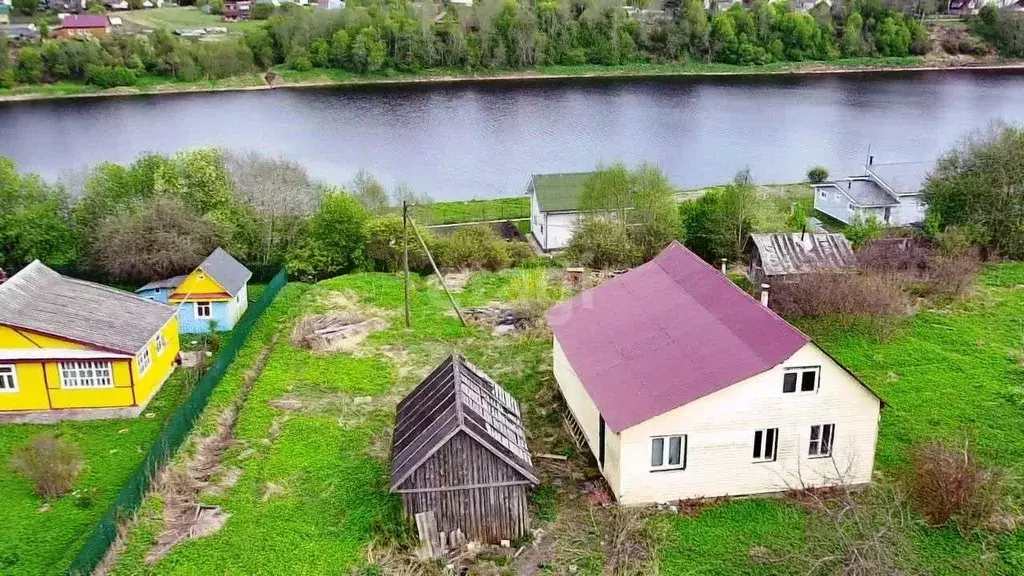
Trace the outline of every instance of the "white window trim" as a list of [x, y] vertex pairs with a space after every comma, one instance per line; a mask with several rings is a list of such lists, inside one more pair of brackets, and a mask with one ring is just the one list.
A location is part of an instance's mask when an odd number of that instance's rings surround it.
[[[75, 390], [88, 389], [105, 389], [114, 388], [114, 380], [112, 363], [108, 361], [67, 361], [58, 363], [58, 369], [61, 389]], [[109, 384], [95, 384], [95, 383], [84, 385], [80, 384], [68, 385], [65, 376], [65, 370], [78, 370], [89, 369], [78, 366], [79, 365], [91, 364], [94, 371], [104, 369], [108, 375]], [[65, 367], [69, 365], [73, 366], [70, 369]], [[93, 381], [98, 378], [94, 374]], [[76, 377], [75, 381], [81, 380]]]
[[[0, 394], [7, 393], [16, 393], [20, 390], [17, 373], [17, 368], [15, 364], [0, 364], [0, 369], [10, 369], [9, 376], [10, 374], [10, 381], [13, 386], [11, 389], [6, 387], [0, 388]], [[0, 375], [0, 379], [6, 376]]]
[[[808, 438], [808, 458], [814, 459], [817, 458], [831, 458], [834, 452], [835, 446], [835, 423], [812, 425]], [[828, 448], [828, 453], [822, 453], [820, 449], [825, 428], [830, 428]], [[817, 440], [813, 438], [813, 428], [819, 428], [819, 435]]]
[[[144, 375], [148, 371], [152, 364], [152, 355], [150, 351], [148, 341], [146, 346], [140, 351], [136, 358], [136, 360], [140, 376]], [[143, 362], [143, 358], [145, 358], [145, 363]]]
[[[783, 395], [796, 394], [816, 394], [820, 388], [821, 382], [821, 366], [801, 366], [799, 367], [790, 367], [784, 369], [783, 382]], [[802, 390], [803, 374], [807, 372], [814, 372], [815, 376], [815, 384], [813, 390]], [[790, 392], [785, 392], [785, 376], [789, 374], [797, 374], [797, 379], [794, 391]]]
[[[762, 446], [761, 455], [758, 457], [754, 457], [751, 451], [752, 462], [757, 463], [773, 462], [777, 461], [780, 431], [778, 427], [773, 428], [754, 430], [754, 439], [751, 446], [756, 447], [757, 434], [761, 433]], [[774, 435], [774, 440], [772, 446], [772, 452], [769, 457], [766, 453], [767, 435], [771, 430]]]
[[[650, 471], [655, 472], [677, 470], [685, 470], [687, 466], [688, 438], [688, 434], [673, 434], [669, 435], [654, 436], [650, 437], [652, 453], [653, 456], [654, 442], [657, 439], [662, 439], [662, 465], [658, 466], [650, 464]], [[680, 438], [680, 464], [669, 464], [670, 444], [672, 438]]]
[[155, 347], [157, 353], [157, 357], [161, 356], [166, 347], [166, 342], [161, 333], [157, 333], [154, 339]]
[[[194, 304], [194, 314], [197, 319], [209, 319], [213, 317], [213, 301], [196, 301]], [[205, 304], [209, 310], [209, 314], [205, 315], [199, 315], [200, 304]]]

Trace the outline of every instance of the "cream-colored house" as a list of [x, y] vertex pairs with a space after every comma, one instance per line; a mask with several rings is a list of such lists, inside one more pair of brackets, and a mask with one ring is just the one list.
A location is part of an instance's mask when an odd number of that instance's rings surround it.
[[705, 497], [746, 495], [841, 483], [856, 485], [870, 482], [882, 401], [857, 378], [797, 330], [678, 243], [674, 243], [654, 260], [550, 310], [546, 315], [554, 333], [554, 373], [562, 393], [619, 503], [638, 504]]

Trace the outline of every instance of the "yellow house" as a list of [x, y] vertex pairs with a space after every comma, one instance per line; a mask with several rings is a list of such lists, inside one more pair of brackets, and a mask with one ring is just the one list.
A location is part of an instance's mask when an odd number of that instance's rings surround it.
[[177, 366], [179, 353], [178, 321], [173, 307], [105, 286], [63, 276], [36, 260], [0, 286], [0, 422], [45, 422], [63, 419], [81, 419], [135, 417], [142, 411]]

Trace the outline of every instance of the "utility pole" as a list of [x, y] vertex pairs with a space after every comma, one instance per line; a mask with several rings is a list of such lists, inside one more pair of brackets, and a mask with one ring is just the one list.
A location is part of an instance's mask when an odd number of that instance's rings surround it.
[[404, 280], [404, 293], [405, 319], [406, 327], [410, 329], [411, 325], [410, 305], [409, 296], [409, 260], [408, 237], [408, 202], [403, 199], [403, 258]]

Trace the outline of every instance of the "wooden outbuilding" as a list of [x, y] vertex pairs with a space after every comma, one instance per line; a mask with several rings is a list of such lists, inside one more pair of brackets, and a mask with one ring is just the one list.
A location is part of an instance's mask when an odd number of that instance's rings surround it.
[[539, 482], [530, 457], [519, 404], [513, 397], [485, 374], [458, 354], [446, 359], [405, 398], [398, 405], [392, 448], [391, 491], [400, 494], [406, 513], [416, 519], [421, 536], [444, 549], [460, 544], [464, 540], [491, 543], [514, 539], [528, 532], [528, 489]]
[[797, 280], [800, 275], [817, 272], [835, 272], [852, 268], [856, 265], [856, 258], [850, 243], [841, 233], [819, 233], [797, 232], [795, 233], [769, 233], [751, 234], [746, 244], [745, 252], [748, 263], [748, 277], [757, 285], [764, 283], [772, 284]]

